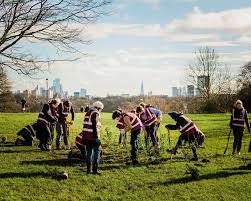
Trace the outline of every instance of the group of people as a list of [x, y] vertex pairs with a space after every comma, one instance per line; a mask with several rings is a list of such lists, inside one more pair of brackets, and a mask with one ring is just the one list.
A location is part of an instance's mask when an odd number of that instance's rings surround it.
[[[62, 102], [58, 99], [54, 99], [43, 105], [42, 110], [39, 114], [37, 121], [31, 124], [26, 126], [16, 134], [19, 136], [16, 141], [16, 145], [32, 145], [35, 137], [40, 141], [38, 147], [43, 151], [49, 151], [51, 145], [54, 139], [54, 130], [56, 129], [57, 134], [56, 139], [56, 149], [60, 149], [60, 143], [61, 139], [63, 139], [66, 149], [70, 149], [68, 138], [68, 126], [73, 124], [75, 113], [71, 103], [68, 99]], [[72, 115], [69, 118], [69, 112]]]
[[[126, 133], [130, 133], [130, 143], [131, 147], [130, 160], [130, 164], [135, 165], [139, 164], [138, 157], [139, 144], [138, 144], [140, 133], [144, 132], [146, 148], [153, 147], [157, 154], [160, 147], [157, 133], [162, 119], [162, 112], [158, 109], [149, 104], [141, 103], [137, 107], [129, 112], [123, 111], [120, 108], [112, 112], [112, 119], [118, 121], [116, 126], [120, 132], [120, 143], [122, 138], [126, 136]], [[60, 149], [60, 138], [63, 137], [66, 148], [69, 145], [67, 131], [67, 125], [68, 123], [72, 124], [74, 117], [74, 111], [71, 103], [67, 100], [61, 103], [56, 100], [52, 100], [48, 104], [44, 104], [43, 108], [39, 115], [37, 122], [22, 129], [18, 134], [23, 133], [27, 134], [22, 136], [26, 141], [25, 145], [30, 145], [33, 143], [30, 143], [35, 135], [35, 130], [37, 131], [36, 135], [40, 142], [39, 144], [39, 148], [44, 151], [49, 150], [49, 144], [51, 144], [53, 140], [53, 131], [55, 126], [57, 131], [56, 148]], [[103, 102], [97, 101], [81, 111], [85, 113], [83, 124], [83, 128], [80, 134], [76, 136], [76, 144], [86, 162], [87, 170], [87, 174], [99, 174], [98, 167], [101, 150], [101, 129], [100, 114], [104, 107]], [[185, 143], [189, 144], [193, 153], [193, 157], [191, 160], [198, 161], [197, 148], [202, 145], [205, 139], [205, 136], [201, 130], [195, 125], [193, 121], [180, 112], [172, 111], [167, 114], [177, 123], [173, 124], [168, 124], [164, 127], [169, 130], [178, 130], [181, 132], [175, 147], [166, 151], [175, 155], [180, 147]], [[237, 100], [232, 111], [230, 123], [230, 127], [233, 131], [234, 139], [232, 154], [240, 153], [245, 124], [250, 134], [250, 125], [248, 121], [247, 111], [245, 110], [241, 101]], [[71, 113], [71, 118], [70, 122], [67, 122], [69, 113]], [[27, 133], [30, 133], [30, 141], [28, 139]]]

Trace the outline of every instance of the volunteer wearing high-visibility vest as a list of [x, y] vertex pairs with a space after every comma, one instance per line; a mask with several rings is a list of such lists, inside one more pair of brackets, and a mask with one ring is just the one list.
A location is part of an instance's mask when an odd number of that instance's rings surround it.
[[167, 150], [167, 151], [173, 153], [171, 154], [175, 154], [177, 153], [177, 149], [181, 146], [183, 141], [186, 142], [187, 142], [193, 146], [191, 148], [193, 152], [193, 157], [191, 160], [197, 161], [198, 159], [196, 148], [201, 145], [204, 141], [205, 136], [191, 120], [187, 117], [181, 113], [174, 111], [168, 113], [171, 118], [176, 121], [176, 124], [174, 125], [167, 124], [165, 127], [170, 130], [175, 130], [179, 129], [181, 133], [181, 134], [175, 147], [171, 150]]
[[150, 137], [154, 147], [157, 148], [159, 147], [157, 134], [158, 126], [159, 123], [162, 117], [162, 113], [161, 111], [157, 109], [147, 105], [143, 107], [142, 105], [141, 105], [136, 108], [136, 112], [137, 112], [140, 119], [144, 126], [144, 128], [147, 134], [145, 140], [147, 147], [148, 145], [148, 140]]
[[135, 165], [139, 163], [137, 159], [138, 151], [138, 137], [141, 131], [142, 125], [141, 121], [140, 120], [135, 114], [128, 112], [123, 112], [119, 110], [115, 110], [112, 115], [112, 119], [115, 120], [115, 118], [118, 122], [117, 127], [120, 129], [124, 129], [124, 131], [125, 133], [130, 131], [131, 133], [131, 138], [130, 142], [131, 146], [131, 156], [132, 164]]
[[58, 99], [54, 99], [50, 101], [49, 102], [48, 104], [44, 104], [42, 110], [39, 114], [37, 122], [37, 138], [38, 138], [40, 142], [38, 146], [41, 150], [45, 151], [49, 151], [49, 144], [53, 143], [52, 142], [52, 130], [53, 132], [52, 126], [57, 120], [57, 113], [56, 111], [59, 104], [59, 100]]
[[17, 133], [18, 137], [16, 141], [15, 140], [15, 145], [20, 146], [32, 146], [33, 144], [34, 139], [36, 135], [37, 129], [37, 122], [35, 122], [29, 125], [27, 125]]
[[233, 148], [232, 154], [234, 155], [236, 152], [236, 150], [239, 155], [240, 153], [240, 152], [242, 144], [242, 138], [244, 133], [245, 125], [246, 124], [249, 134], [250, 132], [250, 126], [248, 121], [248, 117], [246, 109], [244, 109], [243, 104], [241, 100], [237, 100], [234, 105], [234, 109], [233, 107], [232, 112], [230, 123], [230, 128], [234, 129], [233, 130], [234, 139]]
[[[62, 103], [60, 103], [57, 109], [58, 115], [58, 121], [56, 125], [57, 136], [56, 139], [56, 149], [60, 149], [60, 138], [63, 137], [64, 142], [66, 149], [70, 149], [68, 138], [69, 133], [67, 133], [67, 123], [69, 127], [71, 125], [72, 125], [74, 120], [75, 114], [74, 109], [73, 111], [72, 103], [68, 100], [66, 100]], [[69, 120], [68, 119], [69, 113], [71, 113], [71, 116]]]
[[[99, 101], [97, 101], [93, 103], [93, 104], [89, 109], [85, 115], [84, 119], [83, 126], [82, 138], [86, 147], [86, 154], [87, 170], [87, 174], [91, 174], [91, 166], [92, 164], [92, 168], [93, 174], [100, 174], [98, 171], [98, 166], [100, 155], [100, 148], [101, 144], [100, 137], [100, 131], [101, 127], [100, 118], [100, 113], [104, 107], [103, 103]], [[91, 159], [93, 154], [93, 160]]]

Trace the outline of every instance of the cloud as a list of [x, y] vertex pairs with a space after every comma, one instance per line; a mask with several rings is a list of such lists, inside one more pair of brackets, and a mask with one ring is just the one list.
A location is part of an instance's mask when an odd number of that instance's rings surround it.
[[142, 0], [143, 2], [143, 3], [151, 5], [156, 8], [159, 7], [160, 1], [161, 0]]
[[167, 29], [172, 32], [183, 31], [223, 31], [229, 33], [240, 34], [244, 32], [250, 32], [251, 24], [251, 8], [246, 8], [227, 10], [222, 11], [218, 12], [213, 12], [205, 13], [201, 11], [199, 7], [194, 7], [192, 12], [187, 14], [185, 19], [178, 20], [174, 20], [167, 25]]
[[193, 45], [197, 46], [201, 46], [216, 47], [231, 47], [238, 46], [240, 45], [236, 42], [232, 41], [207, 41], [205, 42], [196, 43]]
[[[83, 88], [87, 88], [89, 94], [105, 96], [107, 93], [114, 94], [124, 93], [139, 94], [140, 80], [144, 80], [146, 91], [152, 91], [156, 94], [166, 94], [170, 90], [171, 86], [175, 86], [184, 85], [184, 79], [183, 79], [187, 65], [194, 59], [194, 53], [178, 52], [174, 52], [166, 50], [154, 49], [129, 48], [100, 53], [89, 57], [84, 57], [80, 60], [73, 62], [60, 62], [52, 64], [51, 73], [45, 76], [49, 78], [50, 82], [57, 77], [61, 79], [64, 89], [69, 91], [70, 94]], [[238, 68], [250, 60], [251, 51], [244, 51], [233, 53], [229, 52], [219, 53], [221, 61], [222, 61], [230, 65], [232, 71], [238, 73]], [[12, 88], [22, 90], [27, 88], [32, 89], [37, 85], [45, 87], [45, 80], [29, 81], [31, 80], [24, 77], [18, 79], [13, 76], [11, 78], [14, 84]]]
[[[89, 25], [86, 30], [89, 36], [93, 39], [99, 39], [113, 36], [144, 37], [153, 37], [163, 39], [170, 42], [198, 42], [194, 45], [204, 44], [210, 46], [224, 46], [229, 47], [244, 43], [251, 43], [251, 7], [238, 9], [227, 10], [216, 12], [204, 12], [198, 7], [194, 7], [192, 11], [188, 13], [184, 19], [175, 19], [165, 25], [159, 24], [110, 24], [106, 23]], [[225, 36], [237, 36], [234, 41], [224, 40]], [[159, 4], [160, 1], [149, 1], [147, 3]], [[128, 20], [128, 14], [122, 17]]]
[[128, 13], [125, 13], [122, 17], [122, 19], [127, 20], [129, 19], [129, 17]]
[[116, 8], [122, 10], [120, 9], [124, 9], [127, 5], [124, 3], [120, 3], [115, 5]]
[[91, 39], [102, 39], [115, 36], [132, 37], [148, 37], [164, 39], [165, 41], [174, 42], [196, 42], [201, 41], [216, 40], [220, 38], [220, 36], [216, 34], [184, 33], [171, 33], [164, 27], [166, 26], [162, 26], [159, 24], [113, 24], [102, 23], [98, 24], [94, 24], [90, 25], [86, 28], [85, 34]]

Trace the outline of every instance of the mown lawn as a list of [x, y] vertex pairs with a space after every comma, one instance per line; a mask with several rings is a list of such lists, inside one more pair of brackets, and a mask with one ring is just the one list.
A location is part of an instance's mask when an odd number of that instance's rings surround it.
[[[62, 150], [56, 152], [56, 156], [46, 152], [41, 152], [36, 146], [32, 147], [17, 147], [13, 146], [17, 131], [26, 125], [36, 120], [37, 114], [22, 113], [16, 114], [0, 113], [0, 136], [7, 136], [7, 142], [1, 143], [0, 150], [0, 159], [1, 163], [0, 174], [0, 200], [142, 200], [243, 200], [251, 200], [251, 171], [250, 167], [251, 159], [251, 153], [247, 152], [250, 137], [246, 134], [243, 141], [242, 155], [234, 157], [230, 155], [232, 146], [233, 136], [226, 156], [223, 156], [228, 134], [230, 114], [189, 115], [203, 132], [206, 134], [205, 149], [199, 149], [200, 160], [197, 162], [190, 162], [188, 158], [181, 154], [175, 156], [171, 159], [169, 154], [165, 153], [166, 148], [170, 147], [167, 137], [167, 133], [164, 127], [165, 123], [173, 123], [171, 119], [165, 116], [159, 131], [159, 136], [161, 144], [161, 156], [157, 159], [153, 156], [148, 156], [144, 148], [143, 137], [141, 140], [141, 149], [139, 154], [141, 165], [134, 167], [125, 165], [131, 146], [123, 147], [118, 146], [118, 132], [115, 127], [115, 123], [111, 119], [111, 114], [107, 113], [102, 113], [102, 142], [105, 144], [104, 153], [100, 166], [103, 172], [102, 176], [86, 175], [85, 168], [77, 159], [67, 160], [68, 151]], [[77, 114], [74, 124], [71, 130], [71, 142], [74, 146], [74, 138], [81, 130], [83, 118], [83, 114]], [[64, 170], [69, 173], [69, 180], [58, 181], [52, 178], [52, 171]], [[200, 175], [197, 180], [192, 179], [190, 174], [186, 174], [187, 166], [198, 169]], [[178, 132], [172, 132], [171, 146], [175, 145], [178, 136]], [[105, 129], [108, 127], [112, 134], [111, 140]], [[184, 148], [182, 152], [191, 154], [190, 151]], [[211, 162], [205, 163], [200, 161], [205, 158]]]

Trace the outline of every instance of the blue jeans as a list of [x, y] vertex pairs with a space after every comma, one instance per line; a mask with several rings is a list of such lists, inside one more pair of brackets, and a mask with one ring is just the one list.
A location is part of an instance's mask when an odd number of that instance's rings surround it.
[[[97, 142], [91, 141], [85, 141], [86, 147], [86, 160], [87, 164], [91, 164], [92, 162], [93, 166], [98, 166], [100, 154], [99, 144], [95, 143]], [[93, 161], [92, 158], [92, 154], [93, 156]]]
[[146, 127], [146, 129], [147, 135], [145, 139], [146, 145], [148, 148], [149, 144], [149, 139], [150, 137], [153, 145], [154, 146], [158, 146], [158, 136], [157, 138], [158, 125], [154, 124], [150, 125], [152, 126]]
[[130, 140], [131, 148], [132, 148], [131, 151], [131, 158], [132, 160], [136, 160], [137, 159], [138, 149], [138, 137], [140, 133], [141, 130], [139, 129], [140, 130], [132, 131], [131, 134], [131, 142]]

